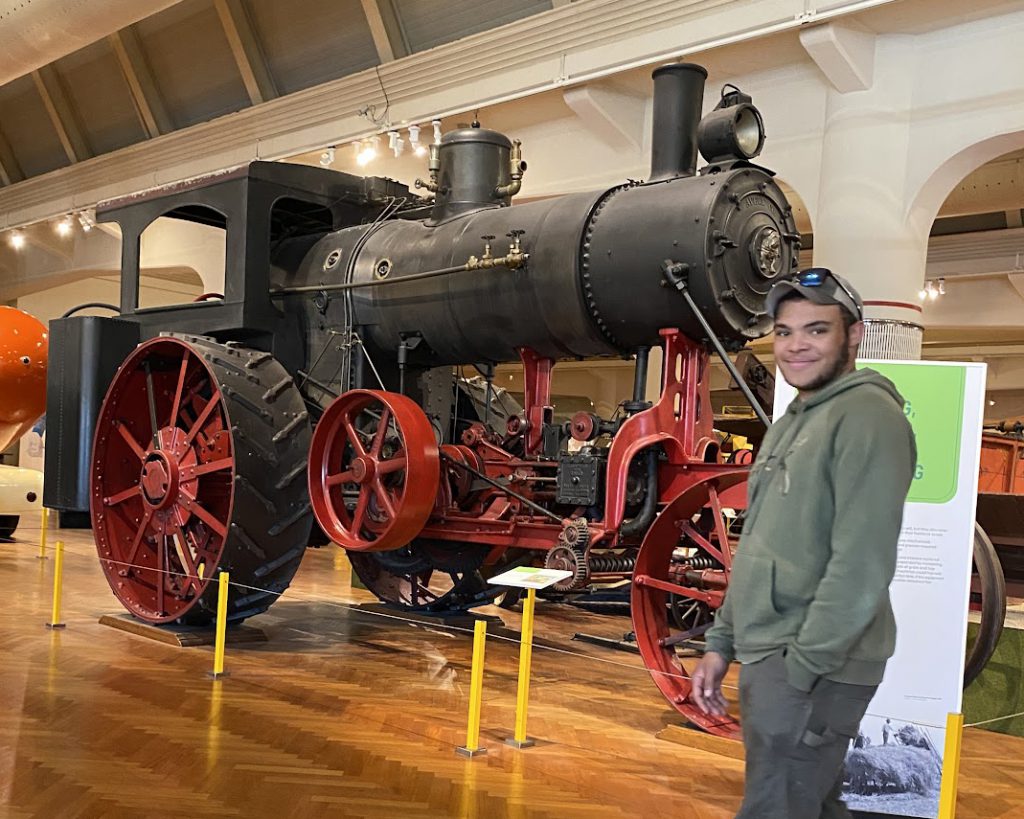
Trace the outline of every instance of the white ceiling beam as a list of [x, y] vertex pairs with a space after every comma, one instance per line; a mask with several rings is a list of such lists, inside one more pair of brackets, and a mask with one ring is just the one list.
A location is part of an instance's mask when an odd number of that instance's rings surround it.
[[614, 148], [621, 150], [640, 151], [643, 145], [643, 129], [646, 99], [606, 86], [592, 83], [587, 85], [571, 88], [563, 92], [564, 101], [584, 123], [593, 134]]
[[73, 109], [65, 93], [58, 74], [52, 65], [46, 65], [32, 72], [32, 77], [41, 98], [67, 157], [72, 164], [89, 158], [92, 154], [79, 126]]
[[926, 278], [947, 277], [983, 276], [1021, 270], [1024, 263], [1024, 228], [1009, 228], [1004, 230], [974, 232], [931, 237], [929, 241], [926, 269]]
[[361, 0], [362, 5], [381, 64], [409, 55], [410, 51], [401, 21], [392, 0]]
[[[753, 42], [769, 34], [799, 29], [806, 0], [775, 0], [771, 3], [681, 3], [676, 0], [615, 0], [616, 14], [608, 14], [608, 2], [573, 3], [572, 14], [548, 11], [401, 59], [378, 69], [388, 87], [393, 121], [418, 122], [500, 104], [685, 56], [694, 60], [727, 44]], [[194, 176], [214, 172], [256, 159], [279, 159], [366, 136], [373, 129], [357, 112], [370, 101], [381, 100], [377, 71], [368, 69], [256, 106], [103, 155], [83, 163], [0, 189], [0, 228], [27, 223]], [[852, 1], [819, 13], [818, 17], [846, 14], [863, 6]]]
[[801, 44], [834, 88], [841, 93], [866, 90], [872, 86], [875, 58], [875, 34], [853, 22], [846, 20], [802, 29], [799, 34]]
[[279, 94], [247, 12], [240, 0], [215, 0], [213, 1], [247, 92], [253, 106], [276, 98]]
[[123, 76], [128, 84], [132, 101], [140, 121], [149, 138], [154, 138], [173, 129], [173, 124], [165, 108], [162, 97], [155, 83], [138, 38], [133, 29], [127, 28], [109, 35], [108, 40], [116, 56]]

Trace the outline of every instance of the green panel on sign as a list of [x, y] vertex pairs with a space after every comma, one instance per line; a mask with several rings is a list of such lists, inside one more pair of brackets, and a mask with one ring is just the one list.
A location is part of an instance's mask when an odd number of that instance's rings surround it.
[[918, 457], [915, 475], [907, 498], [908, 502], [942, 504], [952, 499], [957, 492], [966, 372], [963, 366], [872, 362], [867, 366], [891, 380], [905, 399], [904, 411], [915, 433]]

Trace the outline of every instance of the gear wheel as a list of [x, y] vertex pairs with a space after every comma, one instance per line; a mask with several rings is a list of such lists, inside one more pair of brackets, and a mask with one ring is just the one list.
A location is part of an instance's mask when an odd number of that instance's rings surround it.
[[559, 536], [559, 543], [574, 549], [578, 549], [584, 552], [589, 544], [590, 535], [588, 525], [585, 518], [576, 518], [567, 522]]
[[556, 570], [573, 572], [572, 576], [553, 584], [550, 588], [555, 591], [566, 592], [577, 590], [585, 586], [589, 578], [589, 571], [587, 566], [585, 553], [569, 546], [559, 545], [547, 553], [545, 560], [545, 568]]
[[578, 518], [567, 521], [559, 537], [559, 544], [546, 555], [545, 568], [574, 572], [572, 576], [550, 586], [553, 590], [561, 592], [573, 591], [583, 588], [589, 580], [590, 573], [587, 558], [587, 551], [590, 539], [588, 524], [585, 518]]

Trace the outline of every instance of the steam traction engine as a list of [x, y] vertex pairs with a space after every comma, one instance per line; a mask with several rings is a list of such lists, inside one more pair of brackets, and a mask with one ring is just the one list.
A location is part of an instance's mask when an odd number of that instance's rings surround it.
[[[52, 323], [52, 344], [63, 365], [51, 369], [47, 504], [67, 510], [90, 508], [100, 560], [115, 595], [135, 615], [152, 622], [203, 622], [214, 614], [216, 570], [229, 568], [235, 581], [228, 613], [235, 621], [262, 611], [288, 586], [309, 539], [314, 516], [329, 538], [347, 550], [356, 574], [379, 598], [397, 607], [443, 611], [490, 603], [497, 593], [484, 579], [514, 564], [548, 565], [572, 571], [562, 591], [631, 576], [633, 622], [644, 660], [667, 699], [690, 719], [717, 733], [734, 733], [734, 722], [711, 722], [689, 705], [675, 646], [704, 630], [727, 585], [736, 517], [745, 505], [745, 467], [723, 461], [713, 429], [707, 367], [712, 344], [733, 350], [769, 331], [762, 300], [773, 282], [793, 269], [800, 243], [788, 205], [770, 172], [751, 163], [764, 144], [760, 116], [747, 97], [728, 86], [717, 109], [700, 120], [705, 70], [681, 63], [656, 70], [651, 179], [508, 208], [526, 169], [516, 142], [477, 126], [449, 132], [432, 150], [427, 188], [434, 201], [386, 179], [365, 179], [315, 168], [263, 163], [101, 207], [98, 217], [119, 222], [124, 239], [122, 302], [117, 318], [73, 317]], [[157, 217], [168, 215], [227, 228], [227, 266], [224, 297], [172, 308], [138, 309], [138, 237]], [[635, 391], [612, 420], [581, 412], [567, 424], [555, 423], [551, 403], [551, 370], [559, 358], [634, 357]], [[495, 363], [521, 361], [526, 381], [522, 412], [503, 406], [491, 382]], [[648, 353], [656, 345], [664, 349], [660, 396], [645, 396]], [[478, 369], [485, 398], [473, 402], [458, 372], [466, 365]], [[68, 451], [81, 454], [75, 463], [56, 464]], [[709, 164], [696, 173], [697, 145]], [[82, 431], [95, 428], [92, 452]]]

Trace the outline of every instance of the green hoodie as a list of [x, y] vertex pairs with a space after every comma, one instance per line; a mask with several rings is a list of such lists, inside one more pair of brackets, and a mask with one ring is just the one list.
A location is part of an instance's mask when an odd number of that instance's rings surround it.
[[841, 376], [805, 400], [795, 399], [767, 433], [751, 473], [743, 532], [734, 560], [726, 599], [707, 635], [707, 650], [749, 664], [784, 649], [789, 683], [808, 692], [821, 677], [844, 683], [878, 685], [894, 648], [896, 629], [888, 591], [895, 572], [898, 540], [904, 505], [917, 462], [913, 432], [903, 413], [904, 401], [890, 380], [867, 368]]

